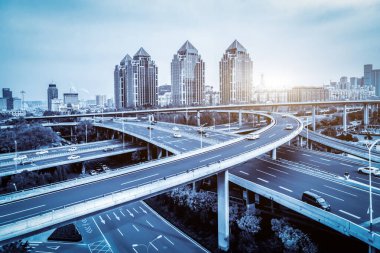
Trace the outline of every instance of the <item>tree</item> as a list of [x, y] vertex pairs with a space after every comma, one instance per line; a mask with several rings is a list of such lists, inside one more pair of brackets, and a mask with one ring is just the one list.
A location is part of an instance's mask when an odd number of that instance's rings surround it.
[[14, 242], [4, 245], [0, 248], [0, 253], [26, 253], [30, 252], [29, 243], [27, 242], [22, 242], [21, 240], [17, 240], [19, 241]]
[[261, 228], [260, 226], [261, 218], [254, 215], [254, 212], [247, 210], [241, 218], [237, 220], [237, 224], [240, 229], [245, 232], [246, 232], [245, 235], [249, 234], [250, 236], [259, 232]]

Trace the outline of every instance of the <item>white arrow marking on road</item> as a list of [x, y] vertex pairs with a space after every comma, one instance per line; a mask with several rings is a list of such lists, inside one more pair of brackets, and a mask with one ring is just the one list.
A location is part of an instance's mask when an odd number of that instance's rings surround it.
[[134, 225], [132, 225], [135, 229], [138, 233], [139, 231], [139, 229]]
[[107, 214], [105, 215], [107, 216], [109, 220], [111, 220], [110, 216]]
[[149, 241], [150, 245], [152, 245], [152, 247], [156, 249], [157, 252], [158, 250], [151, 241], [150, 243]]
[[46, 246], [46, 248], [56, 250], [61, 247], [59, 246]]
[[130, 212], [128, 208], [127, 210], [130, 216], [134, 217], [133, 213]]
[[139, 212], [134, 208], [133, 209], [138, 215]]
[[154, 227], [147, 219], [146, 221], [153, 229]]
[[165, 236], [164, 237], [165, 239], [173, 245], [175, 244]]
[[120, 228], [117, 229], [119, 233], [123, 236], [123, 233], [118, 229]]
[[147, 213], [140, 205], [139, 207], [146, 215]]
[[105, 224], [105, 220], [99, 215], [100, 221], [104, 224]]
[[116, 214], [114, 211], [113, 213], [116, 219], [120, 221], [120, 219]]
[[125, 215], [122, 211], [121, 209], [119, 210], [121, 214], [125, 217]]

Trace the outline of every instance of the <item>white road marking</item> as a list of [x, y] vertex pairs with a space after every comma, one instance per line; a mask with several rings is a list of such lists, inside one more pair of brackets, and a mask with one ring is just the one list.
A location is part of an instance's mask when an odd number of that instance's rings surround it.
[[24, 212], [35, 209], [42, 207], [46, 206], [45, 205], [41, 205], [39, 206], [38, 206], [22, 210], [16, 212], [10, 213], [4, 215], [0, 215], [0, 218], [8, 216], [15, 214], [17, 214], [23, 212]]
[[323, 158], [320, 158], [320, 160], [322, 160], [330, 162], [331, 160]]
[[327, 188], [328, 188], [341, 192], [352, 196], [357, 197], [357, 195], [343, 191], [344, 190], [337, 189], [333, 187], [325, 185], [323, 186]]
[[320, 191], [313, 189], [311, 189], [311, 190], [319, 193], [323, 195], [325, 195], [338, 200], [343, 201], [345, 200], [342, 199], [334, 196]]
[[131, 208], [138, 214], [139, 213], [135, 208]]
[[310, 161], [320, 164], [326, 165], [329, 166], [330, 164], [318, 161], [311, 159], [310, 160]]
[[271, 138], [277, 134], [273, 134], [268, 137], [269, 138]]
[[121, 214], [125, 217], [125, 214], [121, 211], [123, 210], [119, 210]]
[[122, 232], [121, 232], [119, 228], [117, 228], [118, 232], [123, 236], [124, 236]]
[[287, 188], [280, 186], [278, 187], [284, 190], [289, 192], [293, 192], [293, 191]]
[[55, 252], [45, 251], [34, 251], [37, 253], [53, 253]]
[[257, 178], [257, 179], [266, 183], [270, 182], [261, 178]]
[[341, 165], [349, 167], [353, 167], [353, 166], [348, 164], [342, 163], [340, 163]]
[[165, 239], [174, 246], [174, 243], [165, 236], [164, 237]]
[[150, 243], [149, 241], [150, 246], [151, 244], [153, 248], [156, 249], [157, 252], [158, 250], [151, 241]]
[[294, 153], [295, 151], [287, 149], [285, 149], [289, 152], [290, 152]]
[[105, 215], [107, 216], [109, 220], [111, 220], [110, 216], [107, 214]]
[[249, 173], [242, 171], [239, 172], [246, 175], [249, 175]]
[[338, 210], [341, 212], [348, 215], [357, 219], [360, 219], [360, 217], [355, 215], [343, 210]]
[[159, 175], [159, 173], [155, 173], [157, 174], [154, 174], [144, 177], [130, 181], [122, 183], [121, 185], [123, 185], [134, 182], [142, 180], [148, 178], [153, 177]]
[[153, 229], [154, 227], [147, 219], [146, 221]]
[[247, 148], [256, 144], [255, 142], [244, 146], [244, 148]]
[[[356, 177], [357, 179], [362, 180], [368, 182], [370, 181], [367, 179], [362, 178], [358, 177]], [[380, 183], [376, 182], [375, 183], [373, 178], [372, 180], [372, 184], [379, 184], [380, 186]]]
[[[103, 237], [105, 241], [109, 247], [111, 249], [110, 245], [108, 241], [101, 230], [93, 217], [92, 218], [96, 226]], [[112, 253], [112, 250], [111, 251]]]
[[134, 225], [132, 225], [137, 232], [139, 232], [139, 229]]
[[290, 174], [286, 172], [272, 167], [268, 166], [267, 168], [280, 172], [281, 173], [288, 174]]
[[301, 154], [305, 156], [311, 157], [311, 155], [307, 154]]
[[266, 174], [273, 177], [277, 177], [275, 175], [268, 173], [258, 169], [255, 170], [258, 171], [262, 173]]
[[213, 159], [221, 156], [222, 155], [218, 155], [213, 157], [212, 157], [199, 161], [201, 162], [205, 162], [205, 161]]

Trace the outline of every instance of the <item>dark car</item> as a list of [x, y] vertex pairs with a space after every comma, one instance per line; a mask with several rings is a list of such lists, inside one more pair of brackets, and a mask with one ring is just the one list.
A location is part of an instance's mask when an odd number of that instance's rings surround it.
[[302, 196], [302, 201], [303, 201], [309, 204], [320, 208], [324, 210], [329, 211], [331, 210], [331, 208], [330, 204], [326, 203], [328, 202], [320, 196], [314, 193], [309, 191], [305, 191]]

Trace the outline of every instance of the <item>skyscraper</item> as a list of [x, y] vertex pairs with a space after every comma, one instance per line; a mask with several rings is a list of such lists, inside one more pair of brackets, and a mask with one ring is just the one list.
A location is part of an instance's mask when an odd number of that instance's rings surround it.
[[2, 94], [3, 98], [7, 99], [6, 100], [7, 108], [7, 110], [12, 110], [13, 108], [13, 101], [12, 90], [11, 92], [10, 88], [3, 88], [2, 90]]
[[115, 66], [114, 75], [114, 87], [115, 105], [116, 109], [119, 109], [126, 108], [126, 96], [127, 74], [127, 68], [131, 63], [132, 58], [127, 54], [121, 61], [120, 64]]
[[368, 64], [364, 65], [364, 84], [365, 86], [369, 86], [373, 84], [372, 81], [372, 71], [373, 67], [372, 64]]
[[48, 111], [52, 111], [52, 99], [58, 98], [58, 90], [56, 86], [56, 84], [49, 84], [49, 86], [47, 90], [48, 109]]
[[158, 102], [158, 94], [157, 89], [158, 85], [157, 74], [157, 67], [154, 61], [152, 61], [150, 55], [141, 47], [132, 59], [128, 54], [120, 63], [120, 65], [116, 66], [114, 72], [115, 105], [117, 109], [125, 108], [128, 107], [133, 108], [141, 106], [156, 106]]
[[173, 103], [175, 106], [196, 105], [204, 104], [205, 79], [205, 64], [202, 60], [200, 55], [198, 54], [198, 50], [187, 40], [174, 56], [171, 65], [171, 70], [172, 92]]
[[380, 96], [380, 69], [376, 69], [372, 71], [372, 77], [371, 75], [373, 85], [375, 86], [375, 94], [376, 96]]
[[252, 101], [253, 87], [252, 75], [253, 69], [253, 63], [246, 49], [236, 40], [227, 48], [219, 64], [220, 76], [220, 95], [222, 104], [237, 104], [248, 103]]

